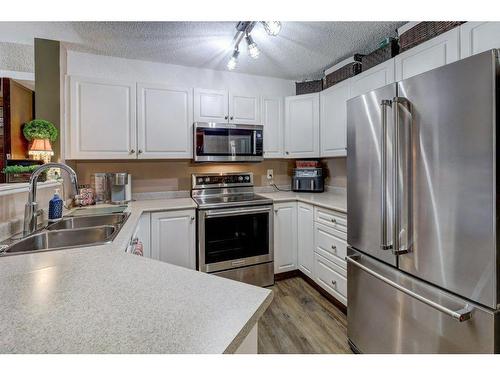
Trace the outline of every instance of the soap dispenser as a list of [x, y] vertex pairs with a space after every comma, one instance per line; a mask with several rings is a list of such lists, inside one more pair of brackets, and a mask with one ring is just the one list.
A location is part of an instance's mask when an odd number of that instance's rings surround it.
[[53, 197], [49, 202], [49, 207], [48, 218], [49, 222], [59, 221], [62, 217], [63, 205], [63, 201], [60, 197], [60, 189], [55, 189], [55, 193]]

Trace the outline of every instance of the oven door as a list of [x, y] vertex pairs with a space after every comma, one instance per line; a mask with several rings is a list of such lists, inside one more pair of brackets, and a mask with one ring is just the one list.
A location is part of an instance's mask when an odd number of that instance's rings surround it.
[[227, 161], [231, 162], [254, 161], [259, 161], [263, 159], [263, 127], [260, 125], [243, 125], [208, 123], [196, 123], [194, 127], [194, 160], [198, 162], [215, 162]]
[[199, 210], [198, 231], [198, 269], [203, 272], [213, 272], [273, 261], [273, 223], [272, 204], [262, 206], [255, 206], [223, 209]]

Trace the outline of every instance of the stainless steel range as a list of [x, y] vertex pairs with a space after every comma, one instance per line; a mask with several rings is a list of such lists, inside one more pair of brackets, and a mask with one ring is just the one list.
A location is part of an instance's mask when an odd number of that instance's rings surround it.
[[268, 286], [274, 284], [273, 257], [273, 200], [258, 195], [254, 193], [252, 173], [210, 173], [210, 174], [192, 174], [192, 197], [198, 205], [198, 226], [197, 247], [198, 251], [197, 264], [199, 271], [216, 274], [220, 276], [260, 286]]

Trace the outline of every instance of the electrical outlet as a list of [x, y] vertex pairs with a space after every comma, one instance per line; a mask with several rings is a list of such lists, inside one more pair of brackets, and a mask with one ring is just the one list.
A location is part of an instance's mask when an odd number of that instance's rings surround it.
[[268, 169], [267, 172], [267, 179], [269, 180], [273, 180], [274, 174], [274, 173], [273, 169]]

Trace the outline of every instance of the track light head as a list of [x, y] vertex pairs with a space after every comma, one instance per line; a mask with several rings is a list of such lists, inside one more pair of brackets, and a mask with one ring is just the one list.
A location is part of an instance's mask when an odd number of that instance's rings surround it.
[[279, 21], [262, 21], [263, 24], [266, 31], [270, 36], [274, 36], [278, 35], [281, 29], [281, 22]]
[[245, 38], [247, 43], [249, 55], [254, 59], [257, 59], [259, 56], [260, 55], [260, 51], [256, 43], [254, 42], [252, 37], [248, 34], [247, 34]]
[[237, 64], [237, 60], [239, 55], [239, 51], [238, 49], [234, 49], [233, 53], [230, 59], [228, 60], [227, 65], [228, 70], [233, 70], [236, 68]]

